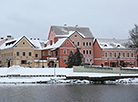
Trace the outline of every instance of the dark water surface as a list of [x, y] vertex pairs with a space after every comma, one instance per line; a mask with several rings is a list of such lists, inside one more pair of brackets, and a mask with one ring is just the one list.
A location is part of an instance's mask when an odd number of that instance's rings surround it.
[[0, 102], [138, 102], [138, 85], [0, 85]]

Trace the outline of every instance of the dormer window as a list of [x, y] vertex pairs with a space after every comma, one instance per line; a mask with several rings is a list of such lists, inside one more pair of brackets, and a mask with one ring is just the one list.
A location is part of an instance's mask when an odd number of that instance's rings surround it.
[[25, 44], [25, 42], [22, 43]]
[[106, 43], [104, 46], [105, 47], [107, 47]]
[[120, 47], [120, 45], [117, 45], [117, 47]]

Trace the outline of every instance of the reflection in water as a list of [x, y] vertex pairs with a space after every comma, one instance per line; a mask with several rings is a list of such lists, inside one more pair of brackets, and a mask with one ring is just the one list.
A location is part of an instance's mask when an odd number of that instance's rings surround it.
[[138, 102], [138, 86], [136, 85], [11, 85], [7, 86], [3, 85], [0, 85], [0, 102]]

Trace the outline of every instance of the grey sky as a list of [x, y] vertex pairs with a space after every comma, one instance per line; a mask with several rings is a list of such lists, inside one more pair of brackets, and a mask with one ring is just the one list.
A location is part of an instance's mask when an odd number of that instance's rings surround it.
[[132, 29], [134, 26], [134, 24], [138, 24], [138, 0], [0, 0], [0, 36], [6, 36], [6, 34], [10, 34], [14, 36], [15, 37], [19, 37], [22, 35], [26, 35], [29, 37], [39, 37], [45, 39], [46, 39], [51, 25], [64, 25], [65, 23], [69, 26], [74, 26], [77, 24], [80, 26], [86, 26], [90, 28], [94, 36], [94, 37], [111, 38], [128, 38], [129, 34], [128, 31]]

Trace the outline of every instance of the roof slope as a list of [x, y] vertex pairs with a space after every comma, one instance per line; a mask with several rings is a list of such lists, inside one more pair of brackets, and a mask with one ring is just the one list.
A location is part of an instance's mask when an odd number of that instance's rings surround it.
[[20, 37], [16, 39], [9, 40], [2, 44], [0, 47], [1, 50], [15, 47], [24, 37], [29, 43], [30, 44], [35, 48], [35, 47], [30, 41], [27, 37], [23, 36]]
[[116, 38], [110, 39], [106, 39], [98, 38], [97, 40], [99, 44], [99, 46], [103, 49], [127, 49], [125, 48], [129, 49], [126, 47], [126, 44], [130, 41], [127, 39], [114, 39]]
[[[54, 50], [62, 46], [63, 43], [68, 39], [72, 42], [69, 38], [63, 38], [59, 39], [56, 43], [52, 45], [49, 45], [46, 47], [42, 49], [45, 50], [49, 49]], [[75, 46], [76, 48], [75, 44], [71, 43]]]
[[82, 34], [86, 37], [84, 38], [94, 38], [89, 28], [87, 27], [77, 27], [63, 26], [51, 26], [53, 31], [54, 31], [55, 34], [59, 36], [60, 35], [64, 37], [66, 36], [64, 35], [68, 35], [70, 32], [71, 31], [77, 31], [77, 32]]

